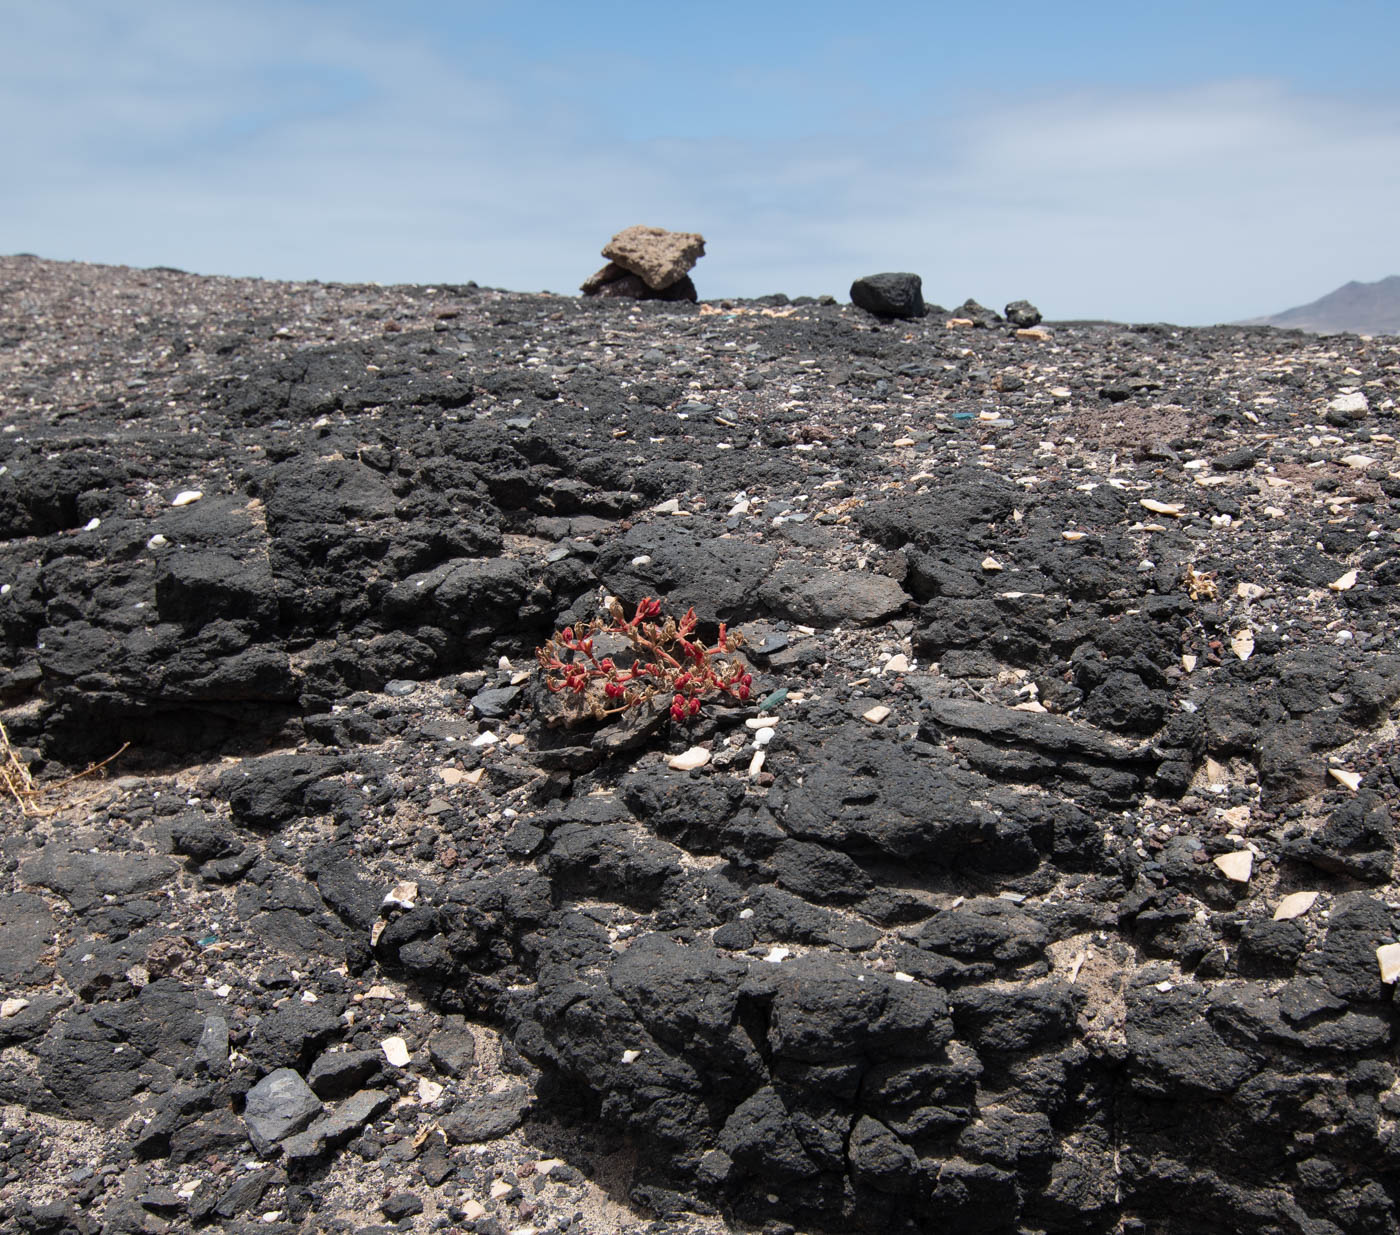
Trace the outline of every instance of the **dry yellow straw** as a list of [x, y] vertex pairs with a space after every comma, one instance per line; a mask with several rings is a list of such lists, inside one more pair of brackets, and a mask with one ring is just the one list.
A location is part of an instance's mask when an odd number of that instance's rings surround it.
[[114, 754], [99, 762], [90, 765], [82, 771], [46, 787], [40, 787], [13, 747], [4, 726], [0, 722], [0, 783], [6, 797], [13, 799], [22, 815], [33, 816], [52, 814], [59, 807], [41, 808], [36, 804], [43, 793], [59, 789], [101, 769], [121, 755], [128, 748], [125, 742]]

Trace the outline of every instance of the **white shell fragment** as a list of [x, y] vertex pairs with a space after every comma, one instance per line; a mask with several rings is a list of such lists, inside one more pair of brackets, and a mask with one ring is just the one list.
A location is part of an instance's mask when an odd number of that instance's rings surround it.
[[889, 717], [891, 713], [891, 709], [883, 705], [878, 705], [863, 713], [863, 719], [872, 724], [880, 724]]
[[641, 1056], [641, 1051], [636, 1049], [627, 1049], [622, 1052], [621, 1061], [624, 1064], [630, 1064], [635, 1062]]
[[982, 560], [981, 567], [985, 572], [998, 572], [1004, 569], [1003, 564], [993, 557], [989, 556]]
[[1394, 984], [1400, 976], [1400, 943], [1393, 943], [1380, 946], [1375, 950], [1380, 969], [1382, 982], [1386, 984]]
[[1231, 639], [1231, 648], [1235, 655], [1242, 661], [1247, 661], [1253, 653], [1255, 646], [1252, 632], [1246, 629], [1236, 632]]
[[1362, 778], [1360, 774], [1354, 771], [1329, 766], [1328, 773], [1332, 778], [1350, 790], [1355, 792], [1359, 789]]
[[791, 950], [785, 947], [779, 946], [774, 946], [770, 950], [762, 959], [766, 962], [776, 964], [780, 963], [791, 955]]
[[1299, 891], [1287, 895], [1281, 899], [1273, 914], [1273, 921], [1291, 920], [1306, 914], [1316, 902], [1320, 893], [1316, 891]]
[[884, 665], [882, 672], [887, 673], [901, 673], [908, 672], [910, 668], [908, 657], [901, 653], [894, 656]]
[[1082, 531], [1070, 530], [1066, 530], [1061, 533], [1063, 539], [1071, 542], [1075, 542], [1086, 538], [1088, 534]]
[[1214, 863], [1228, 879], [1237, 882], [1247, 882], [1252, 874], [1253, 854], [1247, 850], [1233, 852], [1219, 855], [1213, 859]]
[[694, 746], [682, 753], [671, 757], [668, 761], [668, 767], [674, 770], [687, 771], [697, 769], [707, 764], [711, 757], [711, 752], [702, 746]]
[[1349, 590], [1354, 587], [1357, 581], [1358, 575], [1356, 569], [1351, 569], [1327, 585], [1331, 590], [1340, 592]]
[[401, 1068], [407, 1066], [410, 1060], [410, 1053], [404, 1038], [397, 1036], [393, 1036], [383, 1040], [380, 1045], [387, 1062], [392, 1066]]
[[748, 768], [748, 775], [750, 779], [756, 779], [761, 774], [766, 758], [766, 751], [760, 749], [754, 753]]
[[1337, 395], [1329, 403], [1329, 409], [1342, 413], [1365, 412], [1369, 406], [1367, 397], [1364, 393], [1357, 391], [1349, 391]]
[[427, 1078], [420, 1078], [417, 1086], [419, 1102], [425, 1105], [433, 1104], [441, 1097], [444, 1091], [444, 1087], [441, 1083], [433, 1081]]
[[1153, 513], [1178, 517], [1184, 513], [1184, 507], [1179, 504], [1166, 503], [1150, 498], [1140, 500], [1140, 505]]
[[1242, 582], [1237, 585], [1236, 594], [1241, 600], [1250, 601], [1260, 599], [1266, 594], [1266, 590], [1263, 586], [1250, 582]]
[[202, 499], [203, 495], [202, 491], [198, 490], [185, 490], [180, 492], [172, 499], [171, 504], [174, 507], [182, 507], [193, 503]]
[[0, 1019], [8, 1019], [15, 1016], [31, 1004], [28, 999], [21, 997], [12, 997], [4, 1000], [0, 1005]]
[[418, 884], [410, 880], [400, 880], [386, 894], [382, 903], [386, 905], [395, 905], [407, 910], [415, 907], [418, 890]]

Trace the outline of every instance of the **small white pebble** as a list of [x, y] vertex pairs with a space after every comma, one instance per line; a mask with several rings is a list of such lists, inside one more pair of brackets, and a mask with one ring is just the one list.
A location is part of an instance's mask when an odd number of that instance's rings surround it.
[[198, 501], [204, 496], [202, 491], [198, 490], [184, 490], [179, 493], [172, 499], [171, 504], [174, 507], [182, 507]]
[[668, 761], [668, 768], [685, 771], [697, 769], [708, 763], [711, 757], [710, 751], [700, 746], [695, 746], [682, 753], [671, 757]]

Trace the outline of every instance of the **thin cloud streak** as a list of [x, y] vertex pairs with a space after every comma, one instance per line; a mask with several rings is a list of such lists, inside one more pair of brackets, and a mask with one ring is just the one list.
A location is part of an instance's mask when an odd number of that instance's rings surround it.
[[[1386, 221], [1400, 215], [1400, 107], [1300, 96], [1273, 82], [1239, 81], [1175, 91], [1079, 91], [885, 123], [858, 137], [624, 140], [563, 98], [587, 98], [586, 82], [561, 80], [558, 95], [511, 89], [507, 67], [499, 80], [466, 77], [445, 55], [414, 37], [383, 38], [302, 10], [235, 10], [150, 3], [136, 17], [112, 8], [110, 22], [84, 22], [60, 4], [33, 7], [0, 63], [0, 110], [21, 117], [9, 157], [13, 189], [0, 204], [4, 246], [49, 256], [274, 277], [426, 282], [474, 280], [526, 290], [570, 291], [601, 262], [596, 252], [612, 232], [635, 221], [705, 232], [710, 252], [695, 272], [702, 296], [845, 292], [852, 277], [883, 268], [922, 273], [927, 297], [951, 306], [970, 294], [993, 306], [1027, 295], [1052, 315], [1205, 322], [1251, 316], [1311, 299], [1348, 278], [1372, 279], [1400, 270], [1400, 244]], [[65, 49], [61, 66], [24, 54], [25, 41]]]

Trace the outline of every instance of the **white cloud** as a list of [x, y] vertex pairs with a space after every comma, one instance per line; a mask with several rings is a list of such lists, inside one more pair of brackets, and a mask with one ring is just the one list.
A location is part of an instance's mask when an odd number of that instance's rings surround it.
[[705, 232], [710, 252], [695, 273], [703, 295], [845, 291], [852, 277], [884, 268], [920, 271], [928, 298], [951, 306], [969, 294], [994, 306], [1025, 294], [1051, 314], [1197, 322], [1250, 316], [1314, 298], [1348, 278], [1373, 279], [1400, 270], [1400, 105], [1363, 100], [1306, 98], [1272, 82], [1234, 82], [1174, 91], [1077, 91], [913, 119], [888, 117], [861, 135], [779, 141], [764, 137], [627, 142], [584, 106], [586, 81], [561, 80], [557, 64], [514, 85], [508, 64], [493, 79], [467, 78], [449, 56], [409, 31], [391, 37], [320, 9], [197, 4], [83, 5], [54, 1], [6, 10], [11, 36], [0, 53], [0, 114], [24, 118], [7, 131], [7, 191], [0, 199], [0, 247], [54, 256], [278, 277], [396, 281], [465, 281], [568, 292], [598, 264], [597, 250], [612, 231], [636, 221]]

